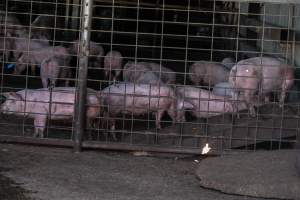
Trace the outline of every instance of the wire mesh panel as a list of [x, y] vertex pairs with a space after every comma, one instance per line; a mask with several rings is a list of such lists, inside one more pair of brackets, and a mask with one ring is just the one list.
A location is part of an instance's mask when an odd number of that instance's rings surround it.
[[[86, 114], [86, 130], [83, 136], [84, 140], [82, 145], [86, 147], [194, 153], [202, 153], [206, 146], [213, 153], [218, 153], [235, 148], [245, 150], [292, 148], [298, 139], [299, 119], [299, 88], [298, 79], [299, 51], [300, 9], [299, 4], [256, 1], [202, 1], [186, 0], [182, 1], [166, 0], [107, 1], [93, 1], [90, 35], [87, 83]], [[81, 1], [12, 1], [2, 2], [1, 20], [2, 92], [26, 90], [15, 93], [3, 93], [2, 111], [9, 119], [1, 118], [2, 136], [14, 135], [31, 138], [36, 131], [35, 117], [23, 115], [28, 112], [33, 112], [40, 116], [47, 116], [47, 123], [38, 126], [44, 127], [43, 141], [58, 138], [62, 141], [71, 141], [74, 134], [74, 124], [78, 123], [78, 118], [74, 119], [74, 109], [80, 105], [75, 103], [75, 94], [82, 81], [78, 81], [82, 40], [80, 36], [81, 29]], [[18, 100], [31, 108], [13, 111], [21, 113], [18, 117], [5, 113], [9, 99]], [[42, 105], [46, 111], [38, 111], [38, 102], [47, 99]], [[59, 114], [66, 117], [54, 117]], [[39, 95], [42, 91], [47, 94]]]
[[[73, 139], [73, 128], [72, 123], [74, 115], [74, 109], [76, 86], [76, 61], [73, 57], [72, 51], [70, 51], [72, 42], [75, 41], [79, 34], [80, 11], [81, 5], [79, 1], [70, 2], [68, 1], [64, 2], [52, 0], [46, 1], [1, 1], [1, 80], [1, 92], [2, 103], [1, 112], [4, 114], [1, 120], [1, 135], [4, 139], [8, 136], [21, 136], [26, 141], [30, 141], [34, 137], [49, 139], [60, 139], [53, 144], [72, 144], [65, 141]], [[46, 140], [37, 142], [39, 143], [47, 142]], [[72, 12], [69, 10], [72, 6]]]

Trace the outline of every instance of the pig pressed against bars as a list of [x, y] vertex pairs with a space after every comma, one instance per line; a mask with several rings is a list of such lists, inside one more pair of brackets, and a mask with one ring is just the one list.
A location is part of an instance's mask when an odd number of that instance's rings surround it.
[[[235, 112], [231, 103], [232, 99], [221, 96], [215, 95], [211, 92], [207, 90], [196, 87], [187, 86], [185, 87], [179, 87], [176, 89], [177, 99], [177, 121], [185, 121], [185, 110], [191, 110], [192, 114], [196, 117], [201, 118], [206, 118], [230, 112]], [[238, 110], [242, 110], [247, 108], [245, 103], [241, 100], [238, 104]]]
[[205, 84], [203, 85], [213, 86], [218, 83], [228, 81], [229, 72], [230, 71], [223, 66], [223, 65], [215, 63], [211, 63], [204, 61], [198, 61], [200, 62], [196, 62], [190, 66], [189, 73], [190, 80], [196, 85], [200, 85]]
[[[34, 119], [34, 136], [36, 137], [40, 136], [42, 139], [44, 136], [44, 131], [46, 127], [47, 119], [54, 120], [64, 120], [68, 119], [71, 120], [74, 116], [74, 112], [75, 94], [76, 88], [70, 87], [59, 87], [51, 89], [53, 90], [51, 92], [48, 88], [36, 89], [27, 89], [16, 92], [2, 93], [6, 98], [5, 102], [1, 105], [0, 109], [1, 113], [11, 115], [9, 114], [23, 116]], [[91, 125], [91, 121], [98, 117], [100, 112], [100, 102], [96, 94], [96, 91], [88, 88], [87, 93], [87, 108], [86, 113], [87, 121], [89, 126]]]
[[159, 86], [147, 84], [143, 84], [123, 83], [125, 82], [117, 84], [111, 85], [99, 92], [100, 99], [103, 110], [105, 116], [109, 115], [111, 127], [110, 127], [113, 132], [115, 129], [115, 118], [119, 114], [131, 114], [135, 116], [140, 115], [151, 113], [156, 116], [156, 126], [159, 130], [161, 127], [160, 122], [164, 112], [167, 112], [173, 120], [174, 123], [176, 117], [175, 114], [175, 108], [176, 98], [175, 93], [171, 87], [165, 86]]
[[271, 57], [255, 57], [240, 61], [232, 68], [230, 72], [229, 81], [232, 86], [233, 90], [233, 96], [235, 101], [238, 97], [239, 92], [241, 92], [245, 100], [250, 111], [251, 117], [256, 115], [253, 102], [253, 98], [256, 93], [260, 96], [265, 96], [273, 92], [280, 92], [279, 99], [281, 105], [283, 104], [286, 96], [286, 92], [292, 87], [294, 80], [294, 71], [293, 67], [284, 63], [279, 59]]

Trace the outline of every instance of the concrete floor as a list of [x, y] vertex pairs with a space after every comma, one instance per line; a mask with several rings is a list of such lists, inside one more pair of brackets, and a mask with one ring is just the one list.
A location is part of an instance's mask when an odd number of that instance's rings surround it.
[[[193, 160], [200, 158], [182, 158], [176, 159], [172, 158], [152, 157], [138, 157], [128, 153], [92, 151], [86, 151], [78, 154], [72, 153], [71, 149], [67, 149], [6, 144], [0, 144], [0, 170], [4, 169], [0, 174], [9, 178], [27, 191], [25, 196], [33, 199], [50, 200], [93, 200], [97, 199], [106, 200], [176, 200], [211, 200], [220, 199], [224, 200], [257, 199], [244, 196], [238, 196], [226, 194], [217, 191], [201, 188], [195, 174], [195, 169], [201, 162], [198, 163]], [[26, 198], [17, 198], [21, 200]]]

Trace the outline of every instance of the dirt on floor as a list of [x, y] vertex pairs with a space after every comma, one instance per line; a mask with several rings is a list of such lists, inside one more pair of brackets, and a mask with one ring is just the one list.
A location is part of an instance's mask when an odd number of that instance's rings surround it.
[[200, 163], [202, 158], [198, 157], [171, 157], [164, 155], [159, 157], [147, 156], [135, 156], [131, 153], [100, 151], [85, 151], [81, 153], [74, 153], [69, 149], [7, 144], [0, 143], [0, 164], [1, 168], [0, 199], [19, 200], [37, 199], [46, 200], [93, 200], [97, 199], [114, 200], [151, 200], [196, 200], [203, 199], [208, 200], [217, 199], [228, 200], [251, 199], [257, 199], [244, 196], [238, 196], [227, 194], [212, 190], [201, 188], [198, 180], [195, 175], [195, 170]]
[[23, 189], [21, 185], [16, 183], [11, 179], [5, 176], [1, 175], [1, 173], [5, 172], [8, 169], [0, 168], [0, 198], [2, 200], [30, 200], [32, 199], [28, 197], [29, 191]]

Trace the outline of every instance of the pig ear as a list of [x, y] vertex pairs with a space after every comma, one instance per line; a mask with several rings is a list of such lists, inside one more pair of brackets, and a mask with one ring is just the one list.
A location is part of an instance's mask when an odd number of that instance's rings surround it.
[[183, 103], [183, 107], [186, 109], [193, 109], [194, 105], [193, 107], [193, 104], [189, 103], [191, 102], [185, 101]]
[[9, 92], [9, 95], [17, 99], [18, 100], [23, 100], [22, 96], [19, 94], [15, 92]]
[[7, 99], [10, 95], [10, 92], [3, 92], [5, 93], [0, 93], [0, 95], [6, 97]]

